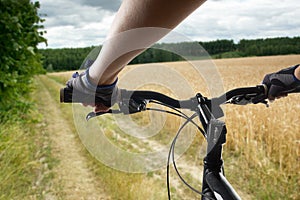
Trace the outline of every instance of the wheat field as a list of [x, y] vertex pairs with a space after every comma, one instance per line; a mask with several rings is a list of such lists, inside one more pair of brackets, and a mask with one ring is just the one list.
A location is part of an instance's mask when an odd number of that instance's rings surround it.
[[[285, 98], [277, 100], [267, 108], [263, 105], [255, 105], [243, 107], [229, 106], [226, 110], [226, 122], [229, 130], [226, 155], [229, 161], [229, 168], [228, 172], [239, 185], [244, 185], [250, 193], [255, 193], [259, 199], [299, 199], [299, 193], [298, 193], [300, 182], [299, 178], [300, 158], [300, 129], [299, 125], [300, 115], [300, 94], [293, 94]], [[232, 59], [216, 61], [220, 69], [226, 88], [241, 86], [255, 85], [261, 81], [265, 74], [290, 66], [297, 64], [300, 60], [300, 56], [276, 56], [274, 57], [266, 57], [242, 59]], [[233, 71], [235, 75], [231, 75]]]
[[[300, 115], [300, 94], [293, 94], [286, 97], [272, 102], [268, 108], [264, 105], [256, 105], [238, 106], [232, 105], [226, 106], [225, 117], [228, 132], [227, 137], [227, 142], [224, 149], [225, 173], [231, 183], [249, 199], [299, 199], [300, 179], [300, 129], [299, 125]], [[258, 57], [212, 60], [210, 64], [212, 63], [217, 67], [218, 77], [221, 77], [224, 91], [238, 87], [249, 86], [260, 84], [265, 74], [272, 72], [300, 63], [300, 55], [290, 55], [288, 56], [280, 56]], [[168, 80], [168, 76], [158, 70], [160, 66], [167, 66], [174, 69], [188, 81], [193, 92], [200, 92], [209, 97], [211, 91], [208, 91], [206, 86], [203, 80], [208, 77], [199, 77], [198, 73], [188, 66], [187, 62], [177, 62], [175, 63], [168, 63], [158, 64], [155, 70], [146, 71], [146, 75], [132, 76], [129, 74], [133, 70], [137, 70], [134, 75], [138, 73], [139, 69], [148, 65], [137, 65], [127, 66], [123, 71], [120, 77], [119, 86], [127, 88], [133, 87], [138, 88], [145, 88], [149, 89], [149, 85], [143, 83], [143, 81], [161, 76], [159, 80], [165, 79]], [[48, 76], [62, 83], [66, 81], [73, 72], [65, 72], [63, 73], [51, 73]], [[150, 88], [178, 97], [179, 96], [165, 89], [172, 89], [163, 86], [164, 82], [155, 86], [153, 82]], [[176, 130], [178, 121], [172, 119], [166, 124], [170, 127], [168, 131]], [[147, 124], [149, 120], [147, 117], [134, 117], [139, 119], [143, 123]], [[183, 91], [180, 84], [176, 84], [177, 89]], [[187, 92], [188, 94], [182, 94], [183, 99], [191, 92]], [[202, 61], [192, 61], [200, 65]], [[210, 68], [206, 70], [210, 73], [215, 73], [215, 71], [210, 72]], [[128, 76], [127, 80], [121, 78]], [[151, 66], [156, 66], [156, 64], [151, 64]], [[160, 89], [162, 85], [164, 89]]]

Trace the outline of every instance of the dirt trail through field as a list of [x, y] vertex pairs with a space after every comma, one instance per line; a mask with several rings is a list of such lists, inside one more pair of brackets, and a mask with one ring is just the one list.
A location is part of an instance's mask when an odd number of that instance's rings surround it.
[[95, 178], [94, 173], [89, 168], [87, 159], [83, 154], [83, 150], [75, 136], [74, 132], [66, 119], [64, 119], [61, 111], [58, 106], [57, 100], [53, 98], [41, 80], [39, 82], [40, 88], [43, 92], [40, 98], [40, 103], [45, 106], [41, 110], [45, 121], [51, 142], [52, 154], [59, 162], [53, 169], [55, 176], [52, 185], [52, 190], [51, 194], [46, 195], [46, 199], [68, 199], [72, 200], [76, 199], [97, 200], [106, 200], [111, 198], [105, 193], [103, 185]]

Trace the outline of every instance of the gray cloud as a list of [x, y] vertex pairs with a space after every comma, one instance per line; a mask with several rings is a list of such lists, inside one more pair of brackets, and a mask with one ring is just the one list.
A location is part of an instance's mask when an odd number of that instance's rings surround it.
[[46, 19], [45, 26], [48, 28], [54, 27], [73, 26], [79, 28], [86, 25], [91, 23], [100, 22], [108, 15], [112, 15], [112, 11], [107, 9], [103, 9], [99, 6], [84, 5], [79, 2], [80, 0], [75, 1], [69, 0], [63, 0], [58, 4], [50, 0], [41, 0], [41, 7], [40, 14], [46, 14], [45, 19]]
[[112, 12], [116, 12], [121, 4], [121, 0], [61, 0], [57, 2], [50, 0], [39, 0], [41, 4], [41, 12], [46, 14], [50, 17], [63, 15], [78, 14], [87, 15], [90, 13], [83, 13], [80, 9], [84, 10], [86, 8], [101, 10]]
[[118, 9], [121, 3], [121, 0], [76, 0], [82, 3], [84, 5], [92, 6], [95, 7], [99, 7], [105, 10], [112, 11], [112, 12], [116, 12]]

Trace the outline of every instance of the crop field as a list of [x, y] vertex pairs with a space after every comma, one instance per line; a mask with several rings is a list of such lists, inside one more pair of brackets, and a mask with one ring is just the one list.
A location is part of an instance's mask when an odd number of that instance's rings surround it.
[[[286, 97], [272, 102], [268, 108], [264, 104], [243, 106], [229, 105], [225, 107], [225, 119], [228, 131], [226, 144], [224, 148], [224, 157], [225, 172], [228, 179], [243, 199], [299, 199], [300, 170], [300, 111], [300, 94], [293, 94]], [[108, 140], [110, 144], [133, 154], [140, 154], [158, 151], [162, 149], [162, 156], [167, 156], [166, 152], [182, 121], [172, 116], [148, 112], [136, 114], [125, 119], [121, 119], [109, 115], [98, 118], [92, 122], [96, 126], [82, 131], [78, 126], [85, 126], [84, 115], [93, 109], [77, 105], [73, 106], [58, 103], [58, 91], [70, 77], [73, 72], [59, 72], [36, 77], [36, 81], [41, 84], [54, 100], [55, 105], [52, 109], [60, 109], [63, 117], [77, 139], [78, 148], [87, 147], [81, 154], [88, 158], [88, 167], [96, 178], [95, 182], [99, 181], [109, 197], [104, 197], [100, 199], [167, 199], [167, 193], [165, 184], [166, 174], [165, 166], [154, 170], [145, 170], [145, 166], [129, 166], [136, 163], [122, 160], [118, 165], [118, 160], [121, 156], [110, 154], [110, 158], [115, 161], [109, 163], [101, 162], [105, 148], [101, 148], [102, 142], [97, 130], [103, 132], [102, 137]], [[146, 89], [160, 91], [178, 98], [188, 98], [197, 92], [212, 96], [233, 88], [260, 84], [265, 74], [299, 63], [300, 55], [291, 55], [287, 56], [258, 57], [212, 60], [207, 66], [207, 61], [193, 61], [192, 65], [200, 66], [199, 71], [189, 63], [182, 62], [127, 66], [120, 76], [119, 87], [130, 89]], [[178, 167], [187, 181], [200, 191], [201, 185], [201, 170], [205, 147], [201, 134], [192, 126], [188, 126], [179, 139], [192, 138], [188, 148], [184, 149], [184, 153], [178, 160]], [[182, 184], [172, 169], [171, 172], [171, 191], [173, 199], [199, 199], [199, 197]], [[135, 133], [136, 128], [131, 128], [131, 123], [137, 127], [145, 127], [141, 132]], [[208, 85], [220, 82], [222, 87], [215, 88]], [[60, 124], [59, 133], [63, 134], [64, 125]], [[82, 122], [78, 123], [78, 118], [82, 115]], [[69, 195], [63, 190], [62, 195]], [[153, 126], [160, 128], [158, 132]], [[88, 129], [92, 134], [85, 133]], [[88, 199], [87, 195], [81, 199]], [[131, 171], [139, 173], [126, 173]], [[212, 64], [216, 67], [209, 68]], [[56, 125], [53, 120], [52, 126]], [[150, 133], [156, 131], [154, 135]], [[63, 140], [60, 145], [64, 145]]]

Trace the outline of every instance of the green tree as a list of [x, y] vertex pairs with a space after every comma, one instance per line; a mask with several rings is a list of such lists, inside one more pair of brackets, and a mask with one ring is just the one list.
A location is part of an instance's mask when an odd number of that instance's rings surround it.
[[37, 45], [42, 42], [46, 43], [46, 39], [43, 37], [44, 31], [39, 31], [44, 27], [40, 24], [44, 21], [38, 16], [38, 10], [40, 6], [39, 2], [32, 2], [29, 0], [0, 0], [0, 80], [0, 108], [2, 112], [6, 110], [22, 106], [24, 102], [24, 97], [29, 92], [30, 88], [31, 79], [34, 75], [43, 71], [41, 63], [41, 57], [37, 52]]
[[94, 53], [98, 55], [99, 51], [101, 50], [101, 46], [96, 47], [92, 46], [93, 47], [79, 48], [72, 48], [52, 49], [40, 49], [39, 51], [43, 56], [43, 63], [44, 69], [48, 69], [48, 66], [51, 64], [54, 71], [56, 71], [75, 70], [79, 68], [88, 54], [92, 51], [94, 51]]

